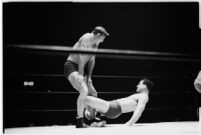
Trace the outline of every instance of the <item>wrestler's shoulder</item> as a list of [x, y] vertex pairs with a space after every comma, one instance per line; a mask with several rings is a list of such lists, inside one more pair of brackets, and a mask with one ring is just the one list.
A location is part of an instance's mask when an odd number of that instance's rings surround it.
[[143, 99], [148, 99], [148, 95], [146, 94], [139, 93], [132, 95], [133, 98], [137, 98], [140, 99], [138, 98]]
[[140, 99], [145, 102], [148, 102], [149, 98], [147, 94], [140, 94]]

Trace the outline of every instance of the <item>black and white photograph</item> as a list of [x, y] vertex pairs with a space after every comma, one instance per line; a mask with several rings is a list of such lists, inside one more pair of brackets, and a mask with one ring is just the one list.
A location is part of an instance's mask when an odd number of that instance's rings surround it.
[[2, 120], [3, 134], [8, 135], [20, 134], [27, 135], [92, 135], [96, 134], [107, 135], [151, 135], [197, 135], [201, 134], [201, 33], [199, 1], [146, 1], [142, 2], [138, 1], [97, 1], [7, 1], [3, 1], [2, 6], [2, 85]]

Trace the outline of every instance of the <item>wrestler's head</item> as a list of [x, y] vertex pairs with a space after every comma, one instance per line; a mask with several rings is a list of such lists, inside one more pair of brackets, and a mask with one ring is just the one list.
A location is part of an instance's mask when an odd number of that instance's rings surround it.
[[151, 81], [147, 79], [143, 79], [138, 83], [137, 88], [136, 92], [137, 91], [138, 92], [142, 92], [142, 91], [146, 90], [150, 91], [152, 88], [154, 83]]
[[105, 37], [110, 35], [109, 34], [106, 30], [104, 30], [106, 29], [101, 26], [98, 26], [94, 28], [92, 32], [95, 36], [96, 41], [98, 44], [104, 41]]
[[96, 112], [97, 114], [96, 110], [90, 107], [86, 108], [84, 111], [84, 115], [86, 119], [90, 120], [95, 118], [96, 116]]

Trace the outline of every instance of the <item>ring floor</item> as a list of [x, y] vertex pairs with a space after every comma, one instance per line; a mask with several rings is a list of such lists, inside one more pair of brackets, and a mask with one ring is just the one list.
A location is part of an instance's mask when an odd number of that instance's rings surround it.
[[74, 125], [68, 126], [58, 126], [56, 125], [52, 126], [32, 127], [9, 128], [5, 129], [5, 135], [93, 135], [97, 134], [106, 135], [112, 135], [110, 134], [117, 135], [167, 135], [201, 135], [201, 126], [199, 122], [195, 121], [188, 121], [184, 122], [169, 122], [149, 123], [141, 123], [131, 127], [125, 126], [122, 124], [107, 124], [106, 127], [98, 128], [86, 128], [76, 129]]

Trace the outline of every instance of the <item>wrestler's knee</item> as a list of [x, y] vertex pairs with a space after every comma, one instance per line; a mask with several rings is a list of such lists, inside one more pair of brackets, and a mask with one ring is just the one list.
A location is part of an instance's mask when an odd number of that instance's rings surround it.
[[79, 91], [85, 88], [83, 88], [84, 86], [83, 87], [84, 80], [83, 76], [79, 75], [78, 73], [74, 72], [75, 73], [71, 73], [68, 78], [68, 79], [73, 87], [77, 90]]

